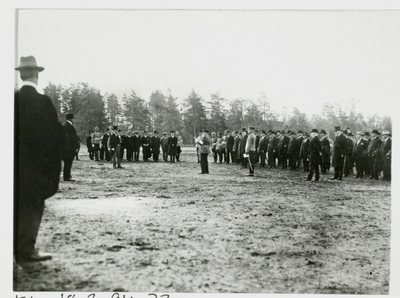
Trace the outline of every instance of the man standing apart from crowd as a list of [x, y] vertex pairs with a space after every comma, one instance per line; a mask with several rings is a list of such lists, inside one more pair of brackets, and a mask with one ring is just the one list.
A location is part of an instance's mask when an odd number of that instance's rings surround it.
[[72, 113], [66, 113], [66, 121], [64, 125], [64, 129], [66, 134], [66, 145], [64, 151], [64, 158], [63, 181], [75, 181], [71, 175], [71, 170], [74, 158], [79, 149], [79, 143], [77, 134], [73, 124], [74, 114]]
[[175, 163], [175, 159], [177, 152], [177, 148], [176, 150], [177, 144], [177, 136], [176, 138], [175, 133], [172, 129], [170, 137], [168, 139], [168, 150], [170, 157], [170, 161], [171, 163]]
[[14, 161], [14, 255], [17, 263], [50, 260], [52, 255], [40, 254], [35, 248], [36, 241], [44, 209], [44, 201], [56, 193], [58, 189], [61, 169], [62, 150], [65, 143], [65, 133], [50, 98], [37, 92], [38, 74], [45, 68], [37, 66], [34, 56], [20, 58], [20, 66], [14, 69], [19, 71], [23, 83], [21, 89], [14, 94], [15, 101], [14, 152], [15, 156]]
[[347, 138], [343, 135], [343, 131], [340, 128], [340, 126], [335, 126], [335, 135], [336, 137], [334, 142], [332, 158], [332, 166], [334, 167], [334, 171], [335, 171], [334, 175], [331, 179], [343, 180], [342, 179], [343, 175], [344, 157], [346, 151], [347, 145]]
[[309, 148], [309, 152], [310, 170], [308, 176], [306, 180], [307, 180], [311, 181], [313, 176], [314, 171], [315, 173], [315, 180], [312, 181], [318, 181], [319, 181], [319, 167], [321, 156], [321, 152], [322, 150], [320, 141], [318, 137], [318, 130], [316, 129], [312, 129], [311, 134], [311, 139]]
[[249, 134], [246, 141], [245, 152], [245, 153], [248, 157], [247, 158], [249, 161], [249, 172], [248, 176], [254, 176], [254, 169], [256, 158], [256, 137], [254, 131], [254, 127], [249, 127]]

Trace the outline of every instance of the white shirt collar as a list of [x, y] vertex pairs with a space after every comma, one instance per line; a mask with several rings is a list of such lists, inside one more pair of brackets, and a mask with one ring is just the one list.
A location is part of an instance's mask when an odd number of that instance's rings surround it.
[[23, 81], [22, 86], [21, 84], [21, 88], [24, 86], [29, 86], [34, 87], [37, 91], [37, 86], [38, 88], [37, 84], [34, 83], [30, 81]]
[[71, 122], [72, 121], [67, 120], [65, 121], [69, 123], [72, 125], [74, 124]]

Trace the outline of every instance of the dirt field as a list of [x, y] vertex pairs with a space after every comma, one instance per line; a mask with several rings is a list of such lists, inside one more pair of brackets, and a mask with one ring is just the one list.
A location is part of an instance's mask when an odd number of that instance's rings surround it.
[[81, 161], [74, 161], [72, 174], [76, 182], [61, 182], [59, 193], [47, 200], [45, 212], [38, 238], [37, 246], [42, 250], [53, 254], [53, 259], [42, 263], [28, 264], [19, 268], [14, 265], [14, 291], [91, 291], [161, 292], [165, 293], [182, 292], [313, 293], [342, 293], [389, 294], [390, 238], [390, 184], [382, 181], [358, 180], [352, 177], [343, 181], [329, 180], [332, 174], [322, 175], [322, 182], [304, 182], [305, 173], [278, 169], [256, 168], [255, 178], [246, 177], [247, 170], [241, 170], [238, 165], [213, 164], [209, 156], [210, 175], [197, 175], [200, 169], [193, 148], [185, 149], [181, 162], [173, 164], [163, 162], [133, 163], [123, 162], [124, 169], [113, 170], [111, 163], [90, 161], [84, 148], [80, 154]]

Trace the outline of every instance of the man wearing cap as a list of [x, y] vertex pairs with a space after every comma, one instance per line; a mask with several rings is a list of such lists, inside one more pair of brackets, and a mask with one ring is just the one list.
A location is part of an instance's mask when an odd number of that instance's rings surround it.
[[58, 118], [57, 112], [50, 98], [37, 92], [38, 74], [45, 68], [37, 66], [34, 56], [21, 57], [19, 67], [14, 68], [20, 72], [20, 76], [23, 83], [21, 87], [14, 95], [15, 104], [14, 125], [14, 244], [14, 255], [17, 263], [49, 260], [52, 256], [40, 253], [35, 247], [37, 237], [44, 209], [45, 200], [55, 194], [58, 190], [61, 167], [61, 162], [66, 140], [65, 132]]
[[330, 179], [333, 179], [342, 180], [343, 174], [344, 156], [346, 151], [347, 145], [346, 137], [343, 135], [343, 131], [340, 128], [340, 126], [335, 126], [335, 135], [336, 137], [334, 143], [332, 157], [332, 165], [334, 168], [334, 172], [335, 170], [334, 176]]
[[168, 161], [168, 143], [167, 132], [164, 131], [162, 134], [162, 137], [160, 138], [160, 142], [163, 154], [163, 159], [164, 161]]
[[73, 124], [74, 114], [72, 113], [66, 113], [66, 121], [64, 125], [64, 129], [66, 134], [66, 144], [64, 148], [64, 158], [63, 181], [75, 181], [71, 175], [71, 170], [74, 158], [77, 152], [79, 147], [79, 143], [77, 134]]
[[288, 151], [289, 164], [290, 170], [295, 170], [297, 166], [297, 159], [299, 154], [300, 148], [299, 142], [297, 138], [296, 139], [296, 134], [294, 131], [290, 133], [290, 137], [288, 145]]
[[381, 158], [383, 166], [383, 177], [382, 179], [386, 181], [391, 181], [391, 136], [390, 132], [386, 130], [382, 132], [382, 136], [383, 140], [381, 147]]
[[278, 144], [278, 140], [274, 131], [271, 131], [270, 134], [270, 138], [267, 147], [268, 157], [268, 161], [271, 169], [276, 167], [277, 149]]
[[367, 153], [370, 172], [370, 179], [375, 179], [375, 180], [379, 179], [379, 164], [380, 154], [379, 156], [381, 145], [382, 145], [382, 141], [379, 137], [380, 133], [379, 134], [378, 130], [374, 129], [371, 133], [371, 141], [369, 145], [368, 144]]
[[368, 145], [367, 141], [363, 138], [364, 134], [361, 130], [356, 133], [356, 141], [354, 145], [353, 152], [353, 157], [355, 162], [356, 170], [356, 178], [363, 178], [365, 170], [366, 164], [366, 154]]
[[158, 162], [159, 157], [160, 149], [161, 142], [157, 131], [154, 131], [154, 133], [153, 137], [152, 137], [150, 142], [153, 156], [153, 161]]
[[248, 176], [254, 176], [254, 169], [256, 158], [256, 137], [254, 133], [254, 127], [249, 127], [249, 134], [246, 141], [245, 150], [245, 154], [249, 157], [245, 157], [249, 160], [249, 172]]
[[313, 174], [315, 171], [315, 180], [313, 181], [319, 181], [319, 167], [322, 151], [321, 145], [320, 141], [318, 137], [318, 130], [316, 129], [312, 129], [311, 133], [311, 137], [309, 149], [309, 153], [308, 157], [310, 162], [310, 169], [309, 173], [307, 177], [307, 180], [312, 180]]
[[176, 138], [175, 133], [172, 129], [170, 137], [168, 139], [168, 150], [170, 158], [170, 162], [173, 163], [175, 163], [175, 159], [177, 151], [176, 152], [177, 140], [177, 136]]
[[321, 172], [322, 174], [326, 174], [327, 170], [328, 172], [330, 168], [330, 155], [331, 157], [330, 150], [330, 143], [327, 137], [327, 134], [325, 130], [321, 130], [320, 132], [321, 142], [322, 153], [321, 168]]
[[264, 130], [261, 131], [261, 136], [259, 144], [257, 151], [260, 158], [261, 159], [260, 164], [261, 167], [265, 167], [266, 153], [267, 153], [268, 141], [269, 141], [267, 136], [266, 135], [266, 131]]

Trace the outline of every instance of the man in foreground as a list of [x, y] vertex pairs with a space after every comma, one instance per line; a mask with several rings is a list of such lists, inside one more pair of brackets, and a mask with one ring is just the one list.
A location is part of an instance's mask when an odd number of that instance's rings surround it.
[[36, 65], [36, 59], [32, 56], [27, 57], [21, 57], [20, 66], [16, 68], [20, 73], [23, 84], [20, 90], [15, 93], [15, 121], [14, 140], [15, 144], [14, 175], [14, 254], [17, 263], [40, 261], [51, 259], [51, 255], [39, 253], [35, 248], [35, 244], [43, 213], [45, 200], [55, 194], [58, 189], [61, 169], [62, 149], [65, 143], [65, 135], [63, 127], [59, 121], [56, 110], [52, 103], [50, 98], [37, 92], [38, 73], [45, 69]]

